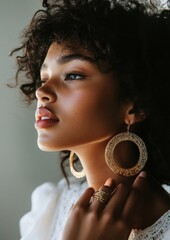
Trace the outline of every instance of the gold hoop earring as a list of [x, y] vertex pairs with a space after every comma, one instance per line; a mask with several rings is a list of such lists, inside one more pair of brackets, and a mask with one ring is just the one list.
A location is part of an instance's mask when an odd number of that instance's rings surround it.
[[71, 173], [77, 178], [81, 178], [85, 177], [85, 173], [84, 169], [81, 171], [80, 172], [75, 170], [74, 165], [74, 152], [71, 152], [70, 155], [69, 160]]
[[[108, 166], [113, 172], [127, 177], [133, 176], [139, 173], [144, 167], [147, 161], [148, 154], [147, 151], [146, 146], [143, 140], [137, 135], [133, 133], [129, 132], [129, 125], [127, 131], [128, 132], [124, 132], [117, 135], [112, 138], [108, 143], [105, 150], [105, 159]], [[136, 144], [139, 150], [139, 159], [137, 163], [134, 167], [128, 168], [122, 168], [118, 166], [113, 157], [113, 153], [117, 144], [124, 141], [131, 141]]]

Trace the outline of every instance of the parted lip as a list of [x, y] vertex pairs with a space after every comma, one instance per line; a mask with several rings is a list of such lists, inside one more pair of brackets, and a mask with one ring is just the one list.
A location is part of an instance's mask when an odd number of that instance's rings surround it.
[[37, 121], [45, 119], [49, 119], [58, 121], [59, 119], [51, 112], [52, 111], [44, 107], [41, 107], [37, 109], [35, 114], [36, 120]]

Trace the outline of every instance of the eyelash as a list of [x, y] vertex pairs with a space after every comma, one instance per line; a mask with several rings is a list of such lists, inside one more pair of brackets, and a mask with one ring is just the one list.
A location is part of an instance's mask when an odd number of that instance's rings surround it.
[[[64, 76], [64, 80], [67, 81], [71, 81], [84, 79], [86, 76], [85, 75], [73, 72], [74, 73], [65, 73]], [[48, 80], [44, 79], [41, 80], [40, 78], [39, 83], [41, 86], [45, 84]], [[74, 78], [71, 77], [75, 76], [74, 77]]]
[[[74, 73], [65, 73], [65, 75], [64, 79], [67, 81], [71, 81], [84, 79], [86, 76], [82, 74], [76, 73], [72, 72]], [[71, 77], [75, 76], [74, 77], [74, 78]]]
[[38, 82], [38, 85], [39, 87], [44, 85], [47, 81], [45, 80], [41, 80], [41, 78]]

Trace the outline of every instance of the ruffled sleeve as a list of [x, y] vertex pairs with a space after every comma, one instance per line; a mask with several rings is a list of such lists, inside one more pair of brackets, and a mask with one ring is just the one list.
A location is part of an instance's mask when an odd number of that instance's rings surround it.
[[21, 218], [20, 223], [20, 228], [21, 240], [47, 240], [50, 233], [50, 229], [52, 224], [54, 214], [57, 202], [63, 187], [63, 180], [61, 180], [61, 182], [56, 186], [51, 183], [45, 183], [37, 188], [36, 188], [32, 194], [31, 200], [32, 204], [31, 211], [29, 212]]

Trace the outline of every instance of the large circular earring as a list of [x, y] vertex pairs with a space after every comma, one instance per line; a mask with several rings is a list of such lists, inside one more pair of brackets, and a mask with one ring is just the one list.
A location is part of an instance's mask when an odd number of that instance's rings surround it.
[[81, 171], [76, 171], [74, 165], [74, 152], [71, 152], [70, 155], [69, 160], [71, 173], [77, 178], [81, 178], [85, 177], [85, 173], [84, 169]]
[[[112, 138], [108, 143], [105, 150], [105, 159], [108, 166], [113, 172], [127, 177], [133, 176], [139, 173], [144, 167], [147, 161], [148, 154], [147, 151], [146, 146], [143, 140], [137, 135], [133, 133], [129, 132], [129, 125], [128, 128], [127, 132], [124, 132], [117, 135]], [[136, 144], [139, 150], [139, 157], [138, 161], [136, 165], [130, 168], [122, 168], [119, 166], [117, 164], [114, 159], [113, 154], [116, 146], [119, 143], [124, 141], [130, 141]]]

